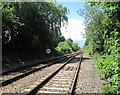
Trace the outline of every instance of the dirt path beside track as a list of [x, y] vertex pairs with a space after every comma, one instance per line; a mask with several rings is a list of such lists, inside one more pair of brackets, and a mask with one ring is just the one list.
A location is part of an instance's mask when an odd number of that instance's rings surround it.
[[93, 59], [92, 59], [89, 57], [84, 53], [83, 54], [83, 59], [81, 65], [79, 74], [77, 82], [76, 87], [75, 93], [79, 94], [82, 93], [102, 93], [101, 89], [102, 89], [104, 85], [103, 85], [105, 81], [100, 79], [99, 77], [93, 69], [92, 64], [94, 64]]

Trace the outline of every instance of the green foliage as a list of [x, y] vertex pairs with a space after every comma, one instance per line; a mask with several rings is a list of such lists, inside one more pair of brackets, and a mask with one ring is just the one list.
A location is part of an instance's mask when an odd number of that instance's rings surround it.
[[[120, 2], [102, 2], [98, 3], [91, 3], [91, 7], [89, 4], [85, 5], [85, 10], [80, 10], [77, 12], [81, 15], [85, 17], [86, 30], [85, 32], [86, 40], [84, 48], [96, 61], [94, 68], [98, 74], [102, 77], [104, 76], [105, 78], [108, 82], [102, 90], [105, 93], [114, 93], [112, 94], [118, 93], [116, 94], [120, 93], [120, 78], [119, 80], [120, 74], [120, 64], [119, 66], [120, 60], [120, 31], [119, 33], [120, 27]], [[97, 69], [96, 67], [97, 65]]]
[[58, 53], [62, 55], [67, 54], [72, 52], [72, 50], [71, 50], [69, 45], [65, 42], [60, 42], [56, 48], [56, 49], [58, 52]]
[[56, 49], [58, 52], [58, 53], [62, 55], [67, 54], [69, 53], [78, 51], [80, 48], [77, 43], [73, 43], [72, 39], [68, 38], [70, 39], [65, 40], [64, 42], [60, 42], [56, 48]]
[[71, 48], [72, 46], [73, 40], [70, 38], [64, 41], [67, 43]]
[[72, 46], [72, 50], [75, 52], [79, 50], [80, 48], [77, 43], [73, 43]]
[[96, 64], [94, 64], [98, 67], [96, 69], [94, 66], [94, 70], [98, 73], [100, 77], [104, 75], [104, 78], [107, 79], [108, 83], [106, 83], [105, 87], [101, 90], [105, 93], [120, 93], [119, 88], [120, 87], [119, 83], [120, 79], [119, 81], [119, 75], [120, 69], [118, 65], [119, 63], [119, 61], [114, 61], [119, 57], [116, 57], [112, 55], [108, 55], [104, 54], [105, 55], [94, 54], [93, 57], [96, 61]]
[[[13, 54], [25, 54], [34, 53], [38, 54], [38, 53], [42, 55], [46, 55], [46, 49], [49, 48], [53, 51], [56, 51], [54, 49], [57, 45], [60, 42], [65, 40], [64, 35], [63, 37], [60, 30], [61, 26], [61, 23], [64, 23], [64, 26], [67, 25], [67, 21], [68, 19], [67, 17], [68, 9], [60, 4], [56, 5], [52, 2], [14, 2], [6, 3], [8, 2], [3, 2], [2, 5], [2, 32], [3, 42], [2, 40], [3, 48], [3, 55]], [[55, 52], [51, 52], [53, 53]]]

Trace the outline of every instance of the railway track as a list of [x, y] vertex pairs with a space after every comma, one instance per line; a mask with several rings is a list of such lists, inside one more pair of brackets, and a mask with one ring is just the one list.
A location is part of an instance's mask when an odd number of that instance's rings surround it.
[[14, 72], [23, 70], [27, 68], [28, 68], [32, 69], [29, 67], [32, 67], [37, 66], [41, 64], [45, 64], [49, 62], [51, 62], [55, 60], [59, 60], [58, 59], [66, 57], [74, 54], [73, 52], [73, 54], [60, 56], [48, 59], [49, 60], [44, 60], [33, 64], [29, 64], [24, 66], [21, 66], [16, 68], [10, 69], [12, 70], [4, 71], [0, 72], [0, 76], [3, 75], [1, 76], [7, 75]]
[[75, 62], [72, 62], [72, 58], [73, 59], [80, 53], [78, 53], [76, 54], [72, 57], [69, 59], [62, 65], [56, 70], [51, 74], [48, 75], [40, 80], [37, 81], [32, 84], [31, 86], [24, 90], [24, 93], [27, 93], [27, 95], [44, 94], [42, 93], [47, 94], [68, 94], [73, 95], [74, 93], [75, 88], [78, 74], [79, 72], [82, 59], [82, 54], [80, 58], [79, 65], [77, 60], [75, 64]]
[[[62, 89], [60, 91], [58, 91], [59, 93], [63, 93], [64, 91], [62, 92], [62, 90], [63, 88], [60, 87], [60, 86], [66, 86], [66, 88], [65, 89], [69, 89], [69, 90], [67, 90], [67, 92], [65, 91], [66, 93], [71, 93], [72, 94], [74, 92], [74, 87], [76, 85], [72, 86], [73, 83], [72, 82], [73, 82], [73, 80], [75, 80], [76, 82], [77, 76], [76, 79], [74, 79], [75, 73], [76, 73], [76, 70], [78, 65], [78, 61], [76, 61], [77, 63], [74, 64], [74, 62], [73, 63], [71, 63], [74, 57], [81, 53], [80, 52], [75, 53], [66, 57], [63, 57], [64, 58], [58, 59], [58, 60], [55, 60], [55, 62], [52, 62], [50, 64], [46, 64], [47, 66], [45, 66], [45, 67], [43, 66], [39, 68], [39, 67], [31, 71], [27, 72], [19, 76], [17, 76], [9, 79], [5, 81], [1, 82], [3, 84], [1, 88], [2, 91], [2, 93], [11, 93], [11, 94], [17, 93], [20, 94], [20, 93], [23, 93], [23, 94], [34, 95], [34, 94], [43, 93], [44, 92], [45, 93], [45, 91], [49, 92], [49, 93], [56, 93], [55, 90], [58, 90], [60, 88]], [[54, 80], [53, 79], [59, 79], [59, 82], [56, 80], [56, 83], [54, 83], [52, 86], [53, 86], [52, 90], [51, 90], [51, 88], [49, 88], [51, 85], [48, 86], [48, 84], [50, 82], [50, 84], [54, 82]], [[69, 85], [67, 85], [65, 81], [67, 81], [68, 80]], [[72, 89], [71, 87], [73, 87], [73, 91], [72, 90], [70, 91], [70, 87]], [[50, 91], [47, 91], [46, 88], [49, 88], [48, 90], [50, 90]], [[56, 68], [59, 68], [56, 70]], [[76, 60], [78, 60], [77, 58]], [[54, 65], [52, 65], [53, 63]], [[62, 75], [64, 76], [62, 77]], [[60, 83], [61, 81], [62, 83]], [[71, 80], [70, 80], [71, 77]], [[54, 91], [51, 91], [54, 90]], [[43, 91], [41, 92], [41, 91]], [[63, 63], [64, 62], [64, 63]], [[56, 64], [55, 63], [56, 63]], [[51, 65], [50, 64], [51, 64]], [[41, 69], [40, 69], [41, 68]], [[44, 68], [44, 69], [43, 68]], [[64, 75], [63, 74], [64, 74]], [[67, 75], [66, 75], [67, 74]], [[15, 78], [16, 78], [16, 79]], [[13, 79], [13, 80], [12, 79]], [[15, 79], [15, 80], [14, 79]], [[6, 83], [5, 83], [6, 82]], [[57, 82], [58, 82], [58, 83]], [[60, 83], [60, 84], [59, 84]], [[60, 85], [61, 84], [61, 85]], [[46, 88], [45, 87], [46, 87]], [[58, 88], [59, 87], [59, 88]], [[45, 90], [45, 91], [44, 91]], [[3, 95], [4, 95], [4, 94]]]
[[[67, 58], [69, 58], [75, 54], [72, 54], [68, 55], [62, 56], [55, 58], [54, 58], [50, 60], [45, 61], [42, 63], [45, 63], [49, 61], [52, 61], [48, 63], [50, 64], [42, 64], [42, 66], [40, 65], [41, 66], [36, 66], [36, 67], [29, 71], [25, 71], [25, 73], [19, 73], [15, 74], [10, 72], [14, 72], [16, 71], [16, 68], [15, 71], [14, 70], [9, 72], [5, 73], [4, 74], [2, 77], [3, 80], [1, 80], [0, 85], [1, 83], [3, 88], [3, 86], [7, 86], [7, 85], [12, 83], [18, 80], [20, 80], [20, 79], [25, 77], [40, 70], [44, 68], [48, 67], [56, 63], [66, 59]], [[39, 64], [34, 64], [37, 65]]]

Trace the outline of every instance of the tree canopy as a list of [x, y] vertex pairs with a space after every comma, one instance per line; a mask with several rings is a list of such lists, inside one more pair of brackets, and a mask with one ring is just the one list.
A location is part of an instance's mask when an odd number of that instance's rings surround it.
[[54, 49], [60, 41], [64, 41], [65, 40], [64, 36], [62, 36], [60, 29], [61, 28], [61, 24], [64, 23], [65, 26], [67, 23], [68, 18], [67, 17], [68, 9], [60, 4], [58, 5], [56, 5], [52, 2], [29, 2], [6, 2], [2, 3], [2, 32], [3, 42], [2, 40], [3, 48], [3, 54], [14, 53], [28, 53], [33, 51], [40, 54], [44, 54], [47, 47], [54, 51]]
[[80, 48], [77, 43], [73, 43], [73, 41], [70, 37], [68, 40], [67, 38], [64, 42], [60, 42], [56, 48], [56, 50], [57, 50], [59, 54], [66, 54], [74, 52], [77, 52]]
[[61, 42], [65, 41], [65, 37], [62, 34], [60, 29], [62, 25], [65, 26], [67, 26], [68, 18], [67, 19], [67, 14], [69, 11], [65, 6], [64, 8], [61, 4], [57, 4], [57, 5], [53, 2], [2, 2], [2, 6], [0, 7], [2, 10], [2, 54], [2, 60], [3, 64], [8, 63], [18, 62], [18, 60], [20, 60], [24, 61], [30, 59], [34, 57], [34, 58], [43, 57], [41, 58], [48, 56], [47, 52], [46, 54], [46, 49], [51, 49], [50, 57], [51, 56], [55, 56], [58, 54], [55, 48], [56, 48], [59, 42]]

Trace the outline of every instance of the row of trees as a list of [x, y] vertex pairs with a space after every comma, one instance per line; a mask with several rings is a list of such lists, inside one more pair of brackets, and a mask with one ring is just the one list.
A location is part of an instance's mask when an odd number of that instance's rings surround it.
[[108, 83], [105, 86], [103, 90], [103, 92], [108, 93], [120, 93], [120, 2], [95, 2], [94, 3], [90, 3], [85, 5], [85, 9], [83, 10], [79, 10], [78, 12], [80, 15], [85, 17], [85, 26], [86, 24], [85, 32], [86, 40], [84, 48], [88, 53], [96, 59], [96, 62], [97, 68], [95, 68], [99, 75], [104, 75], [105, 79], [107, 79]]
[[51, 53], [54, 53], [55, 49], [54, 49], [57, 45], [60, 42], [65, 40], [65, 39], [62, 35], [60, 30], [62, 22], [65, 27], [67, 24], [67, 20], [68, 20], [67, 16], [68, 10], [67, 8], [62, 6], [61, 4], [57, 5], [56, 5], [52, 2], [12, 2], [8, 3], [4, 2], [3, 4], [2, 2], [2, 39], [3, 51], [3, 55], [14, 54], [19, 54], [38, 53], [42, 55], [45, 55], [46, 53], [46, 49], [49, 48], [54, 52]]
[[73, 40], [69, 38], [70, 39], [65, 40], [64, 42], [60, 42], [56, 48], [56, 50], [57, 50], [60, 55], [61, 53], [61, 55], [70, 53], [78, 51], [80, 48], [77, 43], [73, 43]]

